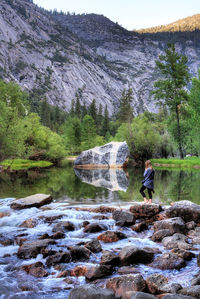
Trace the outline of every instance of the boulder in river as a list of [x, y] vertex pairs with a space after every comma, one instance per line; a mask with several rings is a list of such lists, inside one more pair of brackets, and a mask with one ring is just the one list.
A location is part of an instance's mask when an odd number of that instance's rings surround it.
[[155, 259], [151, 265], [152, 267], [160, 269], [165, 270], [177, 269], [178, 270], [186, 266], [186, 264], [184, 260], [176, 254], [172, 253], [169, 253], [167, 252], [163, 254]]
[[192, 286], [187, 288], [183, 288], [183, 289], [179, 291], [180, 294], [193, 297], [193, 298], [194, 299], [194, 297], [200, 299], [200, 285], [194, 285], [196, 286]]
[[70, 293], [69, 298], [70, 299], [98, 299], [115, 299], [115, 295], [114, 295], [113, 291], [99, 287], [92, 285], [87, 284], [87, 285], [82, 286], [74, 288]]
[[57, 252], [56, 254], [48, 256], [47, 260], [46, 261], [47, 266], [49, 267], [53, 265], [55, 265], [59, 263], [68, 263], [70, 262], [72, 258], [71, 259], [71, 255], [69, 251], [64, 251], [66, 252]]
[[20, 268], [23, 268], [21, 269], [27, 272], [27, 274], [29, 274], [36, 277], [44, 277], [48, 276], [48, 272], [46, 271], [42, 262], [36, 262], [36, 263], [28, 265], [24, 265]]
[[101, 252], [102, 250], [101, 244], [100, 244], [99, 240], [95, 239], [93, 240], [87, 242], [87, 244], [86, 242], [84, 246], [92, 252], [95, 253]]
[[121, 249], [119, 256], [121, 263], [121, 265], [126, 266], [137, 263], [149, 264], [148, 263], [152, 262], [152, 261], [154, 257], [154, 253], [152, 249], [150, 248], [143, 248], [137, 247], [133, 245], [128, 245]]
[[45, 239], [43, 240], [39, 240], [26, 242], [18, 249], [17, 256], [20, 258], [25, 259], [34, 258], [40, 253], [42, 249], [46, 248], [47, 246], [51, 244], [51, 245], [55, 244], [55, 241], [50, 239]]
[[133, 214], [131, 212], [119, 209], [114, 211], [113, 210], [112, 216], [114, 220], [115, 220], [117, 225], [122, 226], [130, 226], [134, 224], [135, 224], [135, 218]]
[[131, 274], [129, 275], [124, 275], [117, 277], [112, 278], [108, 280], [107, 279], [106, 286], [107, 288], [112, 290], [114, 291], [117, 298], [120, 297], [130, 290], [135, 291], [139, 291], [143, 292], [144, 291], [146, 287], [146, 283], [142, 275], [138, 274]]
[[96, 266], [93, 266], [89, 268], [88, 269], [85, 275], [85, 276], [88, 281], [92, 281], [112, 274], [113, 270], [113, 267], [110, 265], [100, 265]]
[[185, 223], [182, 219], [181, 217], [176, 217], [172, 218], [159, 221], [156, 221], [154, 224], [154, 230], [157, 231], [163, 229], [169, 229], [172, 234], [177, 233], [183, 233], [185, 230]]
[[95, 223], [90, 223], [92, 224], [88, 224], [86, 227], [85, 225], [84, 232], [89, 233], [94, 233], [99, 232], [103, 230], [107, 230], [107, 226], [103, 224]]
[[116, 241], [127, 238], [127, 236], [123, 233], [119, 231], [107, 231], [105, 232], [104, 232], [98, 236], [98, 240], [100, 240], [106, 243], [118, 242]]
[[140, 218], [150, 218], [154, 216], [162, 211], [162, 209], [161, 205], [157, 204], [148, 204], [148, 205], [144, 203], [134, 203], [130, 208], [130, 212], [134, 214], [134, 215], [137, 219]]
[[18, 199], [12, 202], [11, 204], [11, 208], [14, 209], [23, 209], [27, 208], [36, 207], [38, 208], [44, 205], [48, 204], [52, 202], [52, 198], [51, 195], [41, 194], [36, 194], [24, 198]]
[[114, 168], [118, 167], [119, 168], [124, 166], [127, 162], [129, 155], [129, 151], [128, 146], [126, 142], [111, 142], [102, 146], [93, 148], [86, 151], [83, 151], [77, 158], [74, 163], [74, 166], [78, 168], [110, 168], [114, 167]]
[[184, 234], [176, 233], [172, 236], [170, 236], [163, 238], [162, 242], [163, 246], [169, 249], [176, 248], [183, 249], [187, 250], [192, 248], [192, 246], [191, 245], [187, 243], [187, 238]]
[[146, 278], [146, 282], [149, 292], [153, 294], [158, 294], [162, 293], [160, 291], [161, 287], [167, 283], [168, 283], [168, 279], [164, 276], [160, 274], [153, 274], [151, 275]]
[[175, 204], [168, 209], [167, 209], [166, 213], [168, 217], [180, 217], [186, 222], [193, 220], [194, 221], [198, 223], [199, 221], [200, 223], [200, 205], [199, 205], [187, 200], [183, 200], [183, 201], [176, 202]]

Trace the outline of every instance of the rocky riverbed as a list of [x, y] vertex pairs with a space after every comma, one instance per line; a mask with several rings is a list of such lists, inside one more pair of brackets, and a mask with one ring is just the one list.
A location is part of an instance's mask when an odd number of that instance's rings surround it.
[[121, 206], [116, 204], [108, 205], [70, 205], [64, 202], [55, 203], [49, 195], [37, 195], [22, 200], [4, 199], [0, 200], [0, 290], [1, 298], [35, 298], [106, 299], [123, 298], [121, 299], [162, 298], [167, 299], [200, 298], [200, 206], [189, 201], [180, 201], [171, 206], [162, 206], [158, 204], [147, 204], [134, 202]]

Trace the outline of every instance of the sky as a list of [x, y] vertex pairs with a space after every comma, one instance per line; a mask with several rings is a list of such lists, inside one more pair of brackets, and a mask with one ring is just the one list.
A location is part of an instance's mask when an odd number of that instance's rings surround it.
[[200, 13], [200, 0], [55, 0], [33, 0], [34, 3], [46, 9], [51, 10], [57, 9], [57, 11], [69, 12], [82, 13], [91, 13], [102, 14], [115, 22], [117, 22], [125, 28], [129, 30], [140, 29], [160, 25], [165, 25], [189, 16]]

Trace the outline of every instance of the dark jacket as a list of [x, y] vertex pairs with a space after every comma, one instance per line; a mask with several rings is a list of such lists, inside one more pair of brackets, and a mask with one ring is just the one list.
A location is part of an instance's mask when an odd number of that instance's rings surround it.
[[145, 187], [150, 189], [154, 189], [154, 177], [155, 171], [153, 169], [149, 168], [145, 170], [144, 175], [144, 181], [143, 179], [142, 183]]

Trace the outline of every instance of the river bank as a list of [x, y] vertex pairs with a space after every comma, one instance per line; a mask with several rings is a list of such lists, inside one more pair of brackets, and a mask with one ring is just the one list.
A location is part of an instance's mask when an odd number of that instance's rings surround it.
[[120, 204], [116, 203], [100, 205], [70, 205], [68, 201], [54, 202], [37, 207], [14, 209], [13, 199], [2, 199], [0, 203], [0, 278], [0, 292], [5, 299], [15, 295], [21, 298], [65, 298], [78, 299], [85, 291], [88, 298], [92, 298], [94, 292], [103, 292], [108, 289], [111, 297], [101, 297], [105, 298], [115, 298], [130, 299], [135, 291], [159, 297], [160, 294], [175, 293], [188, 295], [198, 298], [200, 291], [199, 279], [200, 219], [200, 206], [189, 202], [180, 202], [170, 207], [157, 204], [148, 205], [136, 202]]

